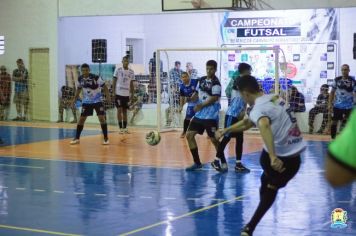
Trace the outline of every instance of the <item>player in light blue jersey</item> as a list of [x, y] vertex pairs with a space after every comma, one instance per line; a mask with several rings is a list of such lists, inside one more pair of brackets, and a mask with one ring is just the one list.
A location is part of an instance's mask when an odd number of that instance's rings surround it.
[[349, 76], [350, 69], [348, 64], [344, 64], [341, 68], [342, 76], [336, 77], [333, 82], [331, 92], [329, 98], [329, 112], [332, 113], [331, 136], [334, 140], [337, 132], [337, 126], [339, 121], [342, 121], [342, 127], [344, 127], [351, 113], [354, 103], [354, 97], [356, 93], [356, 84], [355, 79]]
[[[203, 134], [205, 130], [210, 138], [216, 149], [219, 143], [214, 134], [217, 129], [220, 106], [221, 89], [221, 85], [219, 79], [215, 75], [217, 68], [217, 62], [213, 60], [209, 60], [206, 64], [206, 69], [207, 75], [200, 78], [198, 89], [199, 103], [195, 105], [194, 110], [196, 113], [190, 122], [188, 130], [186, 136], [190, 150], [193, 156], [194, 164], [186, 169], [186, 171], [193, 171], [202, 169], [202, 165], [199, 157], [197, 144], [195, 138], [195, 134]], [[196, 92], [193, 96], [197, 96]]]
[[93, 115], [93, 110], [95, 110], [98, 116], [101, 126], [104, 138], [102, 145], [109, 145], [107, 126], [105, 115], [105, 109], [102, 100], [102, 95], [101, 90], [103, 90], [110, 103], [110, 97], [109, 92], [104, 82], [101, 78], [96, 75], [90, 73], [90, 68], [88, 64], [82, 64], [81, 69], [81, 74], [78, 79], [77, 91], [72, 102], [73, 105], [77, 100], [80, 94], [83, 90], [83, 99], [81, 116], [77, 125], [76, 135], [74, 139], [69, 143], [72, 145], [79, 144], [80, 135], [84, 127], [85, 122], [87, 117]]
[[196, 92], [198, 81], [199, 80], [195, 79], [194, 80], [190, 78], [188, 73], [187, 72], [183, 72], [181, 76], [181, 80], [182, 82], [179, 89], [180, 95], [180, 105], [179, 112], [181, 112], [185, 103], [187, 103], [186, 115], [184, 120], [183, 131], [180, 138], [184, 138], [189, 125], [190, 121], [195, 114], [194, 110], [194, 106], [198, 103], [198, 99], [193, 100], [192, 95]]
[[[231, 101], [226, 113], [225, 118], [225, 128], [226, 128], [243, 119], [245, 113], [246, 105], [241, 96], [237, 84], [238, 80], [241, 79], [241, 76], [250, 75], [252, 69], [250, 65], [246, 63], [240, 63], [238, 67], [238, 73], [239, 75], [234, 81], [231, 92]], [[237, 132], [235, 133], [226, 133], [223, 138], [220, 142], [218, 148], [215, 160], [211, 163], [212, 167], [218, 171], [223, 172], [228, 170], [227, 162], [224, 154], [224, 150], [227, 144], [228, 144], [232, 137], [236, 138], [235, 148], [236, 158], [235, 172], [250, 172], [249, 169], [242, 165], [241, 161], [243, 146], [243, 132]]]

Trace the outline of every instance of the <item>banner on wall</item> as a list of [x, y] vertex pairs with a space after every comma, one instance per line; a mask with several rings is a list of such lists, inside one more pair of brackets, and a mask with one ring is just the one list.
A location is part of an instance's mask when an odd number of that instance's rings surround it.
[[269, 79], [275, 79], [274, 63], [275, 59], [272, 51], [265, 51], [261, 50], [251, 51], [243, 51], [243, 47], [260, 46], [279, 46], [283, 51], [280, 55], [279, 62], [285, 62], [286, 69], [284, 75], [281, 70], [280, 75], [289, 79], [306, 96], [306, 102], [314, 102], [319, 93], [319, 89], [322, 84], [329, 83], [336, 75], [338, 70], [337, 65], [338, 33], [338, 9], [316, 9], [312, 10], [301, 10], [273, 11], [273, 17], [270, 12], [254, 12], [254, 18], [250, 13], [244, 12], [230, 12], [226, 13], [220, 25], [221, 31], [222, 45], [229, 47], [241, 46], [242, 50], [237, 50], [227, 51], [225, 55], [226, 63], [224, 66], [227, 77], [223, 84], [228, 82], [238, 63], [243, 62], [251, 64], [253, 68], [253, 75], [262, 80]]

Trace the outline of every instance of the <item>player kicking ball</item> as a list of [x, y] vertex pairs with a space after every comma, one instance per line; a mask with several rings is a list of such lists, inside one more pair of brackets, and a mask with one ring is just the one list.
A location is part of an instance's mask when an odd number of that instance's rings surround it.
[[90, 68], [88, 64], [81, 64], [81, 74], [78, 79], [78, 84], [76, 93], [72, 103], [73, 105], [77, 100], [81, 92], [83, 91], [83, 100], [81, 116], [77, 125], [76, 135], [74, 139], [70, 143], [71, 145], [75, 145], [80, 143], [80, 136], [82, 131], [84, 127], [84, 124], [88, 116], [92, 116], [94, 108], [99, 118], [104, 138], [102, 145], [109, 145], [107, 125], [105, 115], [105, 111], [104, 106], [102, 100], [102, 96], [101, 92], [102, 87], [107, 98], [110, 103], [110, 97], [109, 92], [106, 86], [104, 81], [98, 76], [90, 73]]
[[264, 143], [263, 149], [260, 158], [260, 162], [263, 172], [261, 176], [260, 199], [259, 205], [251, 219], [244, 227], [241, 232], [241, 236], [251, 236], [260, 220], [272, 205], [275, 200], [279, 189], [285, 187], [290, 180], [295, 176], [299, 169], [301, 161], [300, 154], [305, 148], [305, 144], [302, 137], [295, 118], [292, 115], [289, 109], [284, 109], [285, 102], [274, 95], [264, 95], [260, 90], [257, 80], [253, 76], [248, 75], [241, 77], [237, 84], [241, 95], [245, 102], [249, 104], [252, 108], [249, 113], [249, 117], [221, 131], [216, 131], [216, 138], [220, 138], [224, 134], [230, 132], [240, 132], [248, 129], [256, 125], [258, 127]]
[[[228, 168], [227, 162], [224, 154], [224, 150], [227, 144], [228, 144], [232, 137], [236, 138], [235, 150], [236, 154], [236, 160], [235, 171], [242, 173], [247, 173], [251, 171], [249, 169], [242, 165], [241, 161], [243, 146], [243, 132], [236, 132], [231, 133], [229, 132], [224, 134], [223, 140], [219, 143], [217, 152], [215, 160], [210, 164], [214, 169], [220, 172], [227, 172]], [[246, 63], [240, 63], [238, 67], [238, 71], [240, 75], [238, 78], [236, 78], [232, 87], [231, 97], [231, 101], [226, 113], [225, 120], [225, 129], [238, 121], [243, 119], [245, 113], [246, 105], [240, 94], [237, 84], [238, 80], [241, 79], [241, 76], [250, 75], [252, 69], [250, 65]]]

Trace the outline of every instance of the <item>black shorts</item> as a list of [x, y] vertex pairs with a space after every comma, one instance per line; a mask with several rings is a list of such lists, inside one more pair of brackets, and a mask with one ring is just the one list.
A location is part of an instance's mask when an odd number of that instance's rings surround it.
[[124, 96], [116, 95], [115, 98], [115, 104], [117, 108], [124, 108], [128, 109], [129, 107], [129, 96]]
[[264, 150], [263, 150], [261, 154], [260, 161], [261, 166], [264, 172], [263, 173], [261, 177], [262, 181], [267, 181], [267, 185], [268, 184], [275, 186], [279, 188], [285, 187], [290, 180], [295, 176], [299, 169], [301, 162], [301, 160], [300, 155], [295, 156], [291, 157], [278, 157], [283, 163], [283, 165], [286, 169], [281, 173], [280, 173], [276, 171], [271, 167], [269, 154]]
[[92, 116], [93, 114], [93, 110], [95, 109], [97, 115], [105, 115], [105, 110], [104, 106], [102, 102], [98, 102], [100, 103], [88, 104], [83, 103], [82, 105], [82, 109], [81, 116]]
[[350, 115], [352, 111], [352, 109], [343, 109], [335, 108], [334, 106], [333, 111], [332, 120], [335, 121], [337, 121], [345, 119], [347, 120]]
[[216, 120], [212, 119], [199, 119], [195, 117], [190, 121], [188, 131], [195, 131], [200, 134], [203, 134], [205, 130], [206, 130], [209, 137], [215, 137], [215, 132], [218, 128], [217, 123], [218, 123]]
[[[238, 118], [233, 116], [227, 115], [225, 115], [224, 128], [230, 127], [232, 125], [238, 122]], [[223, 136], [228, 137], [240, 137], [239, 134], [240, 136], [242, 132], [229, 132], [231, 133], [227, 133]]]

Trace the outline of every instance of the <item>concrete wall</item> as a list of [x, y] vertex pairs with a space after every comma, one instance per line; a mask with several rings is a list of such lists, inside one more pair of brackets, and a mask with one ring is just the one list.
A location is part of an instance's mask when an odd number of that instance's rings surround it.
[[[0, 65], [4, 65], [11, 71], [16, 68], [16, 58], [23, 58], [26, 66], [29, 67], [29, 48], [49, 48], [50, 52], [50, 86], [51, 94], [57, 94], [57, 88], [58, 84], [57, 79], [57, 59], [58, 55], [57, 48], [57, 0], [0, 0], [0, 35], [5, 35], [5, 54], [0, 56]], [[57, 119], [57, 96], [50, 96], [51, 107], [55, 108], [51, 110], [51, 119], [53, 120]], [[10, 117], [14, 117], [16, 114], [13, 106]]]

